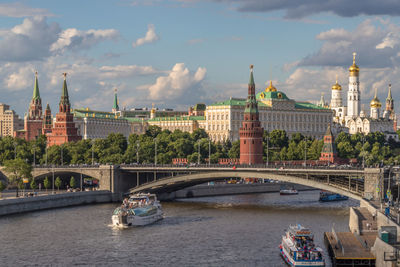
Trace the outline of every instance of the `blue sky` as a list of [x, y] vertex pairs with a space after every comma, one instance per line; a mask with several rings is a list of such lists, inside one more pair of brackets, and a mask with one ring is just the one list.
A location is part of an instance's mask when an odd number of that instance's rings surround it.
[[245, 97], [250, 64], [255, 64], [254, 72], [257, 92], [262, 90], [271, 78], [277, 88], [295, 100], [317, 102], [323, 92], [326, 99], [330, 101], [330, 88], [335, 81], [336, 73], [343, 88], [342, 97], [346, 98], [348, 75], [347, 69], [352, 63], [352, 51], [357, 52], [357, 63], [361, 69], [360, 76], [363, 103], [368, 114], [370, 101], [375, 87], [382, 103], [386, 99], [388, 83], [391, 83], [397, 111], [400, 92], [399, 72], [400, 42], [400, 5], [392, 1], [379, 1], [365, 0], [361, 6], [358, 1], [330, 0], [326, 1], [254, 0], [168, 0], [64, 1], [27, 0], [18, 2], [0, 2], [0, 101], [9, 104], [22, 116], [27, 110], [33, 88], [34, 70], [39, 72], [39, 85], [43, 103], [49, 102], [52, 110], [56, 111], [62, 84], [62, 73], [67, 71], [70, 96], [74, 108], [87, 107], [97, 110], [112, 110], [113, 88], [117, 88], [121, 107], [131, 108], [155, 105], [160, 108], [171, 108], [186, 110], [188, 106], [200, 102], [210, 103], [232, 97]]

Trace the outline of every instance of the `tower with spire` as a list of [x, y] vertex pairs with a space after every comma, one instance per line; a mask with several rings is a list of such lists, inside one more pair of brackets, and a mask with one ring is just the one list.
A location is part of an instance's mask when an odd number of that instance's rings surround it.
[[250, 77], [248, 87], [248, 96], [246, 101], [246, 105], [244, 113], [244, 119], [242, 123], [242, 126], [239, 130], [240, 142], [240, 164], [263, 164], [263, 129], [259, 120], [258, 104], [256, 99], [255, 90], [255, 86], [253, 74], [253, 64], [250, 67]]
[[394, 103], [391, 92], [391, 84], [389, 84], [388, 93], [388, 95], [386, 99], [385, 111], [384, 112], [384, 117], [390, 119], [390, 120], [394, 120]]
[[112, 110], [113, 113], [117, 113], [119, 110], [118, 100], [117, 95], [117, 90], [115, 87], [114, 92], [114, 100]]
[[63, 73], [64, 77], [63, 87], [62, 89], [62, 93], [59, 104], [59, 111], [56, 115], [56, 120], [53, 125], [51, 133], [48, 134], [47, 138], [47, 142], [48, 146], [56, 145], [60, 145], [66, 143], [74, 141], [78, 141], [83, 138], [78, 134], [78, 130], [75, 126], [73, 119], [73, 115], [71, 112], [71, 107], [69, 99], [66, 79], [67, 73]]
[[38, 74], [36, 70], [35, 75], [34, 88], [32, 98], [29, 105], [28, 111], [24, 118], [24, 130], [21, 130], [14, 133], [14, 137], [23, 138], [27, 141], [36, 140], [42, 133], [42, 106], [38, 82]]
[[356, 64], [355, 61], [356, 53], [353, 53], [353, 63], [349, 68], [349, 87], [347, 97], [347, 114], [348, 118], [357, 118], [360, 112], [360, 93], [359, 72], [359, 68]]
[[336, 74], [336, 83], [332, 86], [331, 91], [332, 91], [331, 100], [331, 107], [332, 109], [342, 107], [342, 97], [341, 92], [342, 88], [340, 84], [338, 82], [338, 77]]
[[44, 113], [43, 120], [42, 134], [47, 135], [51, 133], [52, 131], [52, 123], [51, 110], [48, 102]]
[[320, 158], [319, 160], [324, 161], [331, 163], [335, 163], [338, 159], [336, 147], [334, 143], [334, 137], [332, 133], [330, 124], [329, 124], [323, 140], [324, 140], [323, 149], [322, 147]]

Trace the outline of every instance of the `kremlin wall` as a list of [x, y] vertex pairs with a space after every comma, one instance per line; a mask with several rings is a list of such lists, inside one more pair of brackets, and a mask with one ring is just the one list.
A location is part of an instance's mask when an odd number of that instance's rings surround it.
[[13, 136], [30, 140], [34, 140], [40, 135], [47, 135], [47, 146], [58, 145], [68, 142], [84, 139], [106, 138], [110, 133], [120, 133], [127, 137], [132, 133], [140, 134], [145, 132], [148, 127], [154, 125], [171, 131], [178, 130], [190, 132], [200, 128], [207, 132], [211, 140], [217, 142], [227, 140], [235, 141], [241, 139], [241, 147], [247, 147], [247, 154], [254, 158], [240, 159], [244, 161], [258, 162], [257, 151], [264, 130], [271, 131], [275, 129], [281, 129], [286, 131], [288, 135], [299, 133], [305, 136], [321, 139], [327, 134], [327, 126], [334, 136], [343, 131], [352, 134], [358, 133], [383, 132], [387, 138], [391, 137], [397, 140], [397, 122], [390, 84], [383, 112], [381, 112], [382, 104], [378, 98], [376, 88], [374, 97], [370, 103], [370, 110], [369, 114], [361, 107], [360, 76], [360, 70], [356, 63], [356, 54], [353, 53], [353, 63], [349, 68], [349, 77], [346, 104], [342, 98], [342, 87], [337, 80], [331, 89], [331, 104], [326, 103], [322, 96], [319, 104], [295, 101], [273, 85], [271, 80], [268, 87], [258, 93], [255, 87], [252, 65], [251, 68], [247, 99], [237, 98], [232, 97], [226, 100], [207, 105], [199, 103], [185, 111], [175, 111], [171, 109], [160, 110], [154, 107], [141, 109], [121, 110], [119, 106], [117, 91], [115, 90], [112, 111], [97, 111], [86, 108], [79, 108], [73, 109], [69, 99], [66, 72], [62, 84], [58, 111], [53, 117], [48, 102], [43, 113], [38, 78], [36, 72], [32, 98], [28, 106], [28, 111], [22, 121], [7, 104], [0, 104], [0, 136]]

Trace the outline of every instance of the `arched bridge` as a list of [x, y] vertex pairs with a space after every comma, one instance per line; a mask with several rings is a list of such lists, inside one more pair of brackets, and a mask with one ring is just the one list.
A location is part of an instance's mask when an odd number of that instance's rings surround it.
[[33, 175], [38, 178], [55, 174], [85, 175], [98, 179], [100, 184], [100, 189], [109, 190], [115, 193], [123, 193], [150, 192], [160, 194], [167, 194], [191, 186], [202, 183], [230, 178], [257, 178], [270, 179], [304, 185], [316, 188], [332, 191], [357, 199], [364, 197], [369, 199], [378, 198], [377, 188], [383, 188], [383, 181], [384, 169], [340, 169], [327, 167], [323, 168], [293, 168], [289, 167], [281, 168], [271, 168], [264, 165], [255, 167], [251, 166], [205, 166], [207, 165], [196, 166], [152, 165], [101, 165], [99, 166], [71, 166], [46, 167], [34, 168]]

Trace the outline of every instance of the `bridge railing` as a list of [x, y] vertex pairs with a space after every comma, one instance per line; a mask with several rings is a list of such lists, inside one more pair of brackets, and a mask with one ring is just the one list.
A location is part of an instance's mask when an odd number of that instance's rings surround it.
[[[240, 169], [247, 168], [276, 169], [310, 169], [345, 170], [363, 170], [364, 168], [356, 166], [340, 165], [334, 165], [326, 166], [314, 165], [282, 164], [243, 164], [198, 164], [194, 163], [186, 164], [162, 164], [146, 163], [142, 164], [132, 163], [128, 164], [124, 163], [126, 164], [112, 165], [118, 167], [139, 167], [170, 168], [189, 168], [193, 167], [198, 168], [242, 168]], [[78, 165], [35, 165], [34, 168], [69, 168], [73, 169], [80, 168], [99, 168], [100, 166], [113, 166], [110, 164], [102, 165], [97, 165], [80, 164]]]

